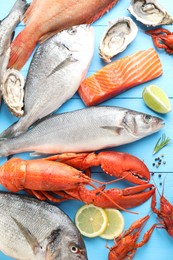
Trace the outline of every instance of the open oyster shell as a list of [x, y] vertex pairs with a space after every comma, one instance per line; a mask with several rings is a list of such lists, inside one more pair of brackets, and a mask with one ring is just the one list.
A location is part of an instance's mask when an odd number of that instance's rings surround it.
[[4, 75], [3, 78], [1, 85], [1, 88], [3, 99], [7, 106], [10, 111], [14, 116], [19, 117], [23, 116], [24, 112], [23, 108], [24, 104], [23, 102], [24, 96], [24, 83], [25, 83], [24, 79], [22, 75], [18, 70], [12, 69], [8, 69]]
[[109, 27], [106, 31], [101, 40], [99, 48], [99, 53], [102, 59], [106, 62], [111, 62], [111, 58], [126, 49], [129, 44], [133, 41], [137, 34], [138, 30], [137, 26], [136, 25], [132, 20], [130, 17], [123, 17], [111, 22]]
[[136, 19], [142, 23], [147, 26], [156, 26], [169, 24], [173, 24], [173, 18], [168, 14], [164, 8], [157, 3], [157, 1], [153, 0], [131, 0], [131, 4], [128, 10]]

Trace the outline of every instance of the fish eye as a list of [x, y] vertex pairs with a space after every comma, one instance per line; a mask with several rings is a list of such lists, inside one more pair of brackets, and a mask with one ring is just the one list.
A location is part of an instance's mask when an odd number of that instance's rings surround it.
[[77, 33], [77, 29], [75, 27], [71, 27], [73, 28], [68, 29], [68, 33], [71, 35], [75, 35]]
[[147, 123], [151, 122], [152, 118], [152, 116], [148, 115], [144, 115], [144, 121]]
[[72, 247], [71, 245], [71, 252], [75, 254], [79, 252], [79, 248], [77, 246], [73, 245]]

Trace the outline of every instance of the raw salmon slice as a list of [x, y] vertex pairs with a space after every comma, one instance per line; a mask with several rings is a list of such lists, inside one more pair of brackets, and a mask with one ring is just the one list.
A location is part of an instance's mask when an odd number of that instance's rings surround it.
[[139, 51], [136, 53], [125, 57], [119, 60], [113, 62], [107, 65], [99, 70], [91, 76], [87, 78], [82, 82], [78, 91], [80, 96], [85, 104], [86, 106], [90, 106], [95, 105], [115, 96], [137, 85], [153, 79], [160, 76], [163, 72], [161, 63], [159, 57], [154, 49], [150, 48], [151, 49]]

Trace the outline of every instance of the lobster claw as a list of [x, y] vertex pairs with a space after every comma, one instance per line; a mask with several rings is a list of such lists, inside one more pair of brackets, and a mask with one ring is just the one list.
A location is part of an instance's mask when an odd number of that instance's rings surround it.
[[91, 153], [67, 153], [53, 156], [46, 159], [51, 160], [58, 160], [64, 163], [72, 166], [81, 170], [86, 170], [94, 166], [101, 166], [102, 170], [111, 176], [114, 176], [119, 179], [124, 179], [132, 183], [140, 185], [148, 183], [150, 179], [150, 173], [146, 165], [138, 158], [134, 156], [127, 153], [118, 152], [112, 151], [104, 151], [97, 154], [93, 152]]
[[[103, 186], [97, 189], [93, 190], [89, 190], [85, 187], [83, 185], [78, 187], [78, 189], [72, 190], [66, 190], [63, 194], [63, 195], [58, 192], [57, 194], [58, 194], [64, 197], [63, 198], [80, 200], [86, 204], [93, 204], [96, 206], [104, 208], [115, 208], [119, 209], [124, 210], [138, 206], [142, 204], [147, 200], [154, 194], [155, 190], [155, 188], [153, 184], [146, 184], [142, 185], [126, 188], [122, 190], [118, 189], [119, 188], [114, 188], [106, 190], [104, 189], [105, 187]], [[150, 189], [146, 191], [145, 192], [146, 189]]]

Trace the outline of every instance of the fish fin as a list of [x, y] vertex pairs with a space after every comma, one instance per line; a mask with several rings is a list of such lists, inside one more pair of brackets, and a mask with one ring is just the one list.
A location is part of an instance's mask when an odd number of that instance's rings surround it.
[[119, 127], [107, 126], [102, 126], [101, 128], [108, 130], [112, 132], [117, 135], [120, 135], [124, 128], [123, 127]]
[[8, 63], [8, 68], [14, 68], [18, 70], [20, 70], [24, 65], [32, 53], [36, 45], [36, 41], [33, 40], [28, 42], [29, 41], [25, 41], [25, 35], [26, 33], [25, 28], [24, 30], [20, 32], [13, 42], [11, 44], [10, 48], [11, 48], [9, 64]]
[[41, 247], [36, 237], [30, 232], [28, 228], [27, 228], [21, 223], [16, 219], [15, 218], [11, 216], [11, 217], [17, 225], [23, 235], [27, 241], [28, 243], [31, 247], [34, 253], [35, 253], [36, 249], [37, 248], [41, 248]]
[[71, 56], [73, 55], [69, 55], [69, 57], [68, 57], [60, 63], [52, 70], [48, 76], [48, 77], [52, 75], [59, 70], [60, 70], [65, 67], [69, 65], [69, 63], [79, 61]]
[[38, 42], [41, 44], [45, 41], [52, 37], [53, 36], [60, 31], [59, 30], [58, 28], [57, 30], [55, 30], [51, 32], [45, 34], [41, 36]]
[[37, 152], [33, 152], [29, 154], [31, 155], [29, 156], [34, 157], [39, 157], [44, 155], [48, 155], [46, 154], [39, 152], [41, 153]]
[[33, 12], [35, 9], [36, 4], [37, 0], [33, 0], [32, 2], [25, 13], [22, 19], [23, 23], [26, 24], [31, 17], [33, 13]]
[[114, 0], [113, 2], [111, 1], [112, 2], [103, 9], [98, 12], [97, 13], [97, 14], [90, 19], [87, 23], [90, 24], [94, 22], [101, 17], [113, 7], [118, 1], [119, 0]]

